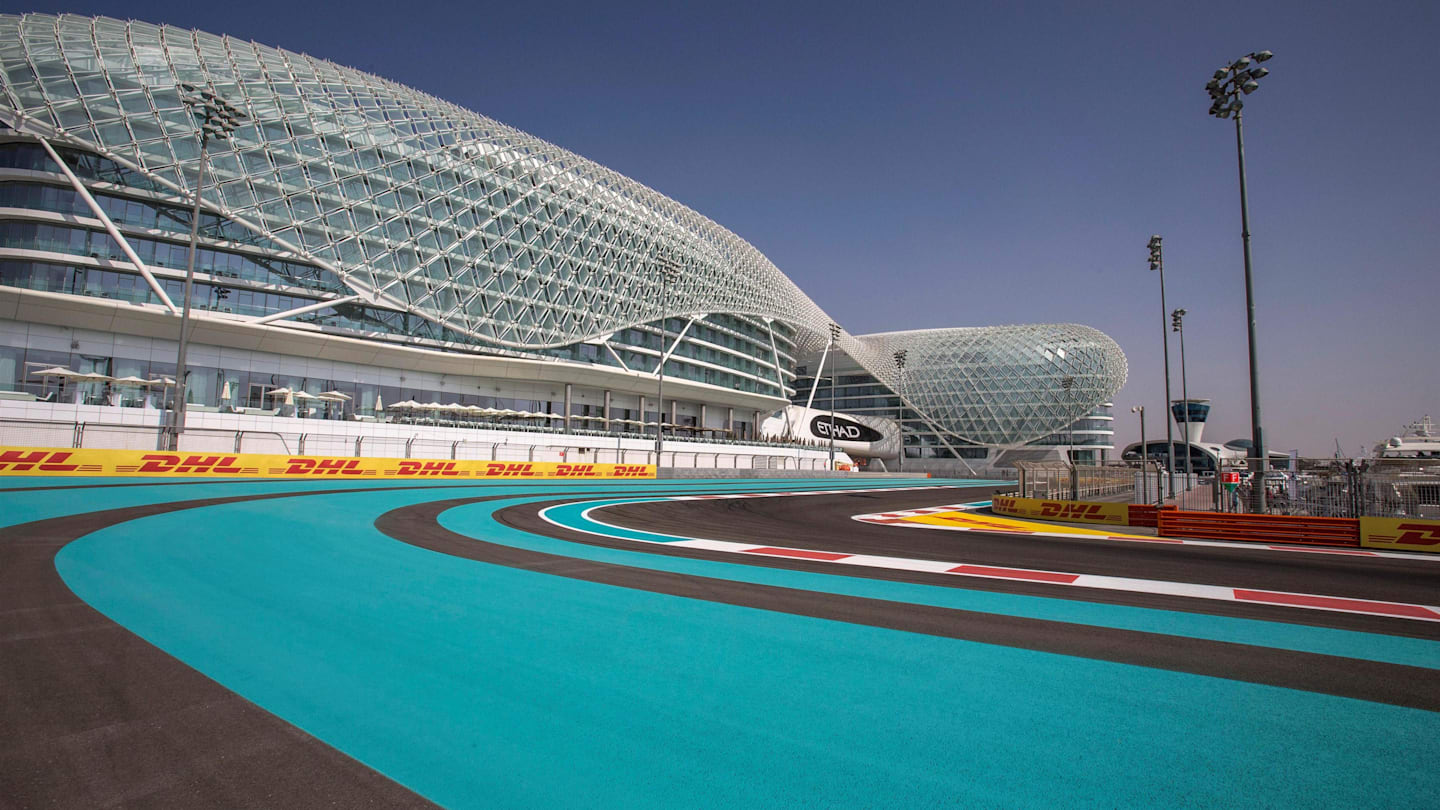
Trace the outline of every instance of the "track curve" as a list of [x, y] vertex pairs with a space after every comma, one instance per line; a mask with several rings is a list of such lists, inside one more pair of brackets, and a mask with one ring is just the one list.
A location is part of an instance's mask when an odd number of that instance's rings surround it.
[[[9, 515], [35, 518], [0, 531], [0, 685], [6, 694], [0, 724], [22, 731], [0, 746], [0, 794], [21, 806], [155, 805], [556, 806], [709, 804], [927, 806], [956, 801], [1009, 804], [1067, 799], [1120, 805], [1151, 804], [1182, 792], [1211, 804], [1304, 803], [1305, 797], [1415, 805], [1440, 782], [1399, 762], [1339, 758], [1303, 741], [1308, 733], [1367, 749], [1440, 734], [1440, 645], [1399, 620], [1315, 615], [1254, 605], [1227, 617], [1168, 602], [1122, 605], [1109, 594], [1061, 594], [1033, 583], [966, 583], [843, 572], [800, 560], [756, 560], [608, 539], [552, 527], [537, 516], [548, 505], [576, 500], [806, 487], [772, 482], [590, 486], [280, 485], [257, 484], [6, 490]], [[954, 501], [976, 493], [938, 490], [817, 495], [616, 507], [630, 521], [802, 546], [840, 528], [858, 544], [850, 514]], [[1170, 768], [1198, 745], [1215, 762], [1195, 769]], [[1088, 739], [1083, 763], [1053, 744]], [[1015, 765], [1038, 756], [1051, 765], [1042, 774]], [[66, 516], [65, 503], [100, 511]]]

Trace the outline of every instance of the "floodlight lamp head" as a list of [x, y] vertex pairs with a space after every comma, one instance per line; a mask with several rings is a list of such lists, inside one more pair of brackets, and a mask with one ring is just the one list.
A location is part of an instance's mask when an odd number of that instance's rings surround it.
[[1265, 62], [1274, 57], [1274, 53], [1268, 50], [1264, 50], [1251, 55], [1256, 62]]
[[1255, 68], [1247, 72], [1252, 80], [1258, 80], [1268, 75], [1270, 71], [1266, 68]]
[[1247, 81], [1241, 85], [1241, 90], [1247, 95], [1258, 89], [1258, 83], [1254, 81]]
[[1247, 56], [1239, 58], [1231, 67], [1235, 70], [1243, 69], [1251, 64], [1251, 58]]
[[1219, 81], [1225, 79], [1229, 72], [1225, 69], [1219, 69], [1214, 72], [1213, 77], [1214, 80]]
[[1131, 411], [1133, 413], [1144, 413], [1144, 406], [1132, 406]]

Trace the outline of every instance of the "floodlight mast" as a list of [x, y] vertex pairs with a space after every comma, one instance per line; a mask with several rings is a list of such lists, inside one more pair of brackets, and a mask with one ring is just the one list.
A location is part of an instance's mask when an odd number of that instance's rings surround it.
[[1186, 447], [1185, 456], [1186, 488], [1187, 492], [1192, 485], [1191, 477], [1193, 473], [1192, 458], [1188, 427], [1191, 422], [1192, 415], [1188, 395], [1188, 380], [1186, 370], [1185, 350], [1183, 326], [1183, 317], [1189, 313], [1183, 308], [1179, 308], [1172, 311], [1171, 315], [1172, 323], [1172, 331], [1179, 334], [1182, 377], [1182, 389], [1183, 411], [1185, 418], [1184, 430]]
[[172, 451], [179, 451], [180, 437], [185, 427], [188, 387], [186, 378], [191, 306], [200, 217], [200, 206], [210, 139], [227, 140], [246, 116], [211, 89], [190, 84], [182, 84], [182, 101], [200, 123], [201, 147], [198, 161], [184, 292], [176, 365], [176, 391], [166, 447]]
[[[1149, 255], [1149, 270], [1159, 271], [1162, 317], [1162, 338], [1164, 362], [1165, 411], [1169, 411], [1171, 403], [1170, 372], [1168, 357], [1168, 332], [1165, 327], [1166, 307], [1166, 300], [1162, 239], [1161, 235], [1152, 235], [1148, 243]], [[1171, 417], [1167, 414], [1166, 421], [1167, 456], [1168, 460], [1167, 475], [1169, 494], [1172, 499], [1176, 496], [1173, 477], [1176, 470]]]
[[1260, 513], [1267, 511], [1264, 475], [1268, 465], [1268, 457], [1263, 436], [1257, 359], [1256, 322], [1254, 303], [1242, 119], [1243, 100], [1240, 96], [1252, 94], [1259, 86], [1258, 81], [1268, 75], [1268, 69], [1250, 66], [1272, 59], [1272, 51], [1265, 50], [1250, 54], [1215, 72], [1205, 88], [1213, 100], [1208, 114], [1222, 119], [1235, 118], [1242, 225], [1242, 235], [1247, 314], [1252, 430], [1252, 463], [1251, 510]]
[[1140, 422], [1140, 448], [1141, 464], [1140, 468], [1142, 487], [1142, 503], [1149, 504], [1148, 485], [1148, 480], [1146, 467], [1148, 460], [1145, 425], [1145, 409], [1143, 405], [1138, 405], [1131, 408], [1131, 412], [1139, 414]]

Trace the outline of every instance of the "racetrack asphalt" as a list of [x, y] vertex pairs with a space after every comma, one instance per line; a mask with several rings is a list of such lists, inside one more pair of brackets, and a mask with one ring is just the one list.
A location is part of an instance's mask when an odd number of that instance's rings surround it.
[[[1127, 602], [1113, 594], [1063, 593], [1032, 583], [938, 582], [917, 574], [864, 586], [889, 572], [837, 571], [808, 561], [748, 559], [599, 538], [542, 522], [540, 508], [575, 498], [777, 488], [779, 481], [567, 487], [539, 481], [507, 487], [220, 485], [0, 492], [9, 515], [35, 519], [0, 530], [0, 664], [0, 726], [17, 731], [0, 744], [0, 807], [178, 806], [726, 806], [1143, 805], [1352, 806], [1363, 801], [1423, 807], [1438, 784], [1433, 772], [1360, 756], [1385, 745], [1421, 745], [1440, 731], [1440, 658], [1433, 624], [1167, 597]], [[1435, 575], [1362, 559], [1218, 549], [1183, 556], [1178, 547], [932, 532], [857, 524], [848, 516], [989, 496], [987, 488], [850, 493], [723, 501], [653, 501], [606, 508], [605, 518], [646, 530], [794, 546], [1229, 584], [1433, 603]], [[1175, 615], [1175, 628], [1205, 622], [1313, 639], [1288, 649], [1222, 641], [1186, 630], [1159, 632], [1104, 626], [1084, 610]], [[1069, 622], [942, 606], [946, 595], [985, 591], [1046, 605]], [[661, 562], [626, 565], [586, 558], [601, 551]], [[815, 577], [847, 585], [847, 594], [810, 587]], [[483, 695], [447, 691], [466, 681], [483, 687]], [[894, 597], [931, 590], [934, 604]], [[745, 582], [731, 570], [770, 571]]]

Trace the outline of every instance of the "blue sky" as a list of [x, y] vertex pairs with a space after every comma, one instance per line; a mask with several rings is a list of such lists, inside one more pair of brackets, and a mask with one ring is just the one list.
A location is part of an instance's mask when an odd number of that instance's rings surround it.
[[[1188, 309], [1186, 342], [1190, 393], [1216, 401], [1207, 438], [1222, 440], [1250, 434], [1244, 298], [1233, 124], [1208, 117], [1204, 83], [1213, 69], [1252, 50], [1274, 50], [1271, 72], [1245, 110], [1264, 422], [1270, 447], [1328, 456], [1336, 438], [1351, 455], [1427, 412], [1440, 416], [1437, 295], [1440, 284], [1440, 4], [1423, 2], [1279, 3], [544, 3], [248, 3], [134, 2], [39, 4], [25, 10], [106, 14], [204, 29], [316, 55], [402, 82], [547, 139], [628, 175], [702, 212], [754, 244], [845, 327], [855, 333], [927, 327], [1070, 321], [1093, 325], [1115, 338], [1130, 359], [1130, 380], [1116, 397], [1118, 440], [1136, 439], [1135, 403], [1158, 415], [1164, 401], [1158, 280], [1146, 267], [1146, 241], [1153, 232], [1165, 236], [1168, 305]], [[1180, 388], [1178, 345], [1172, 341], [1173, 394]]]

